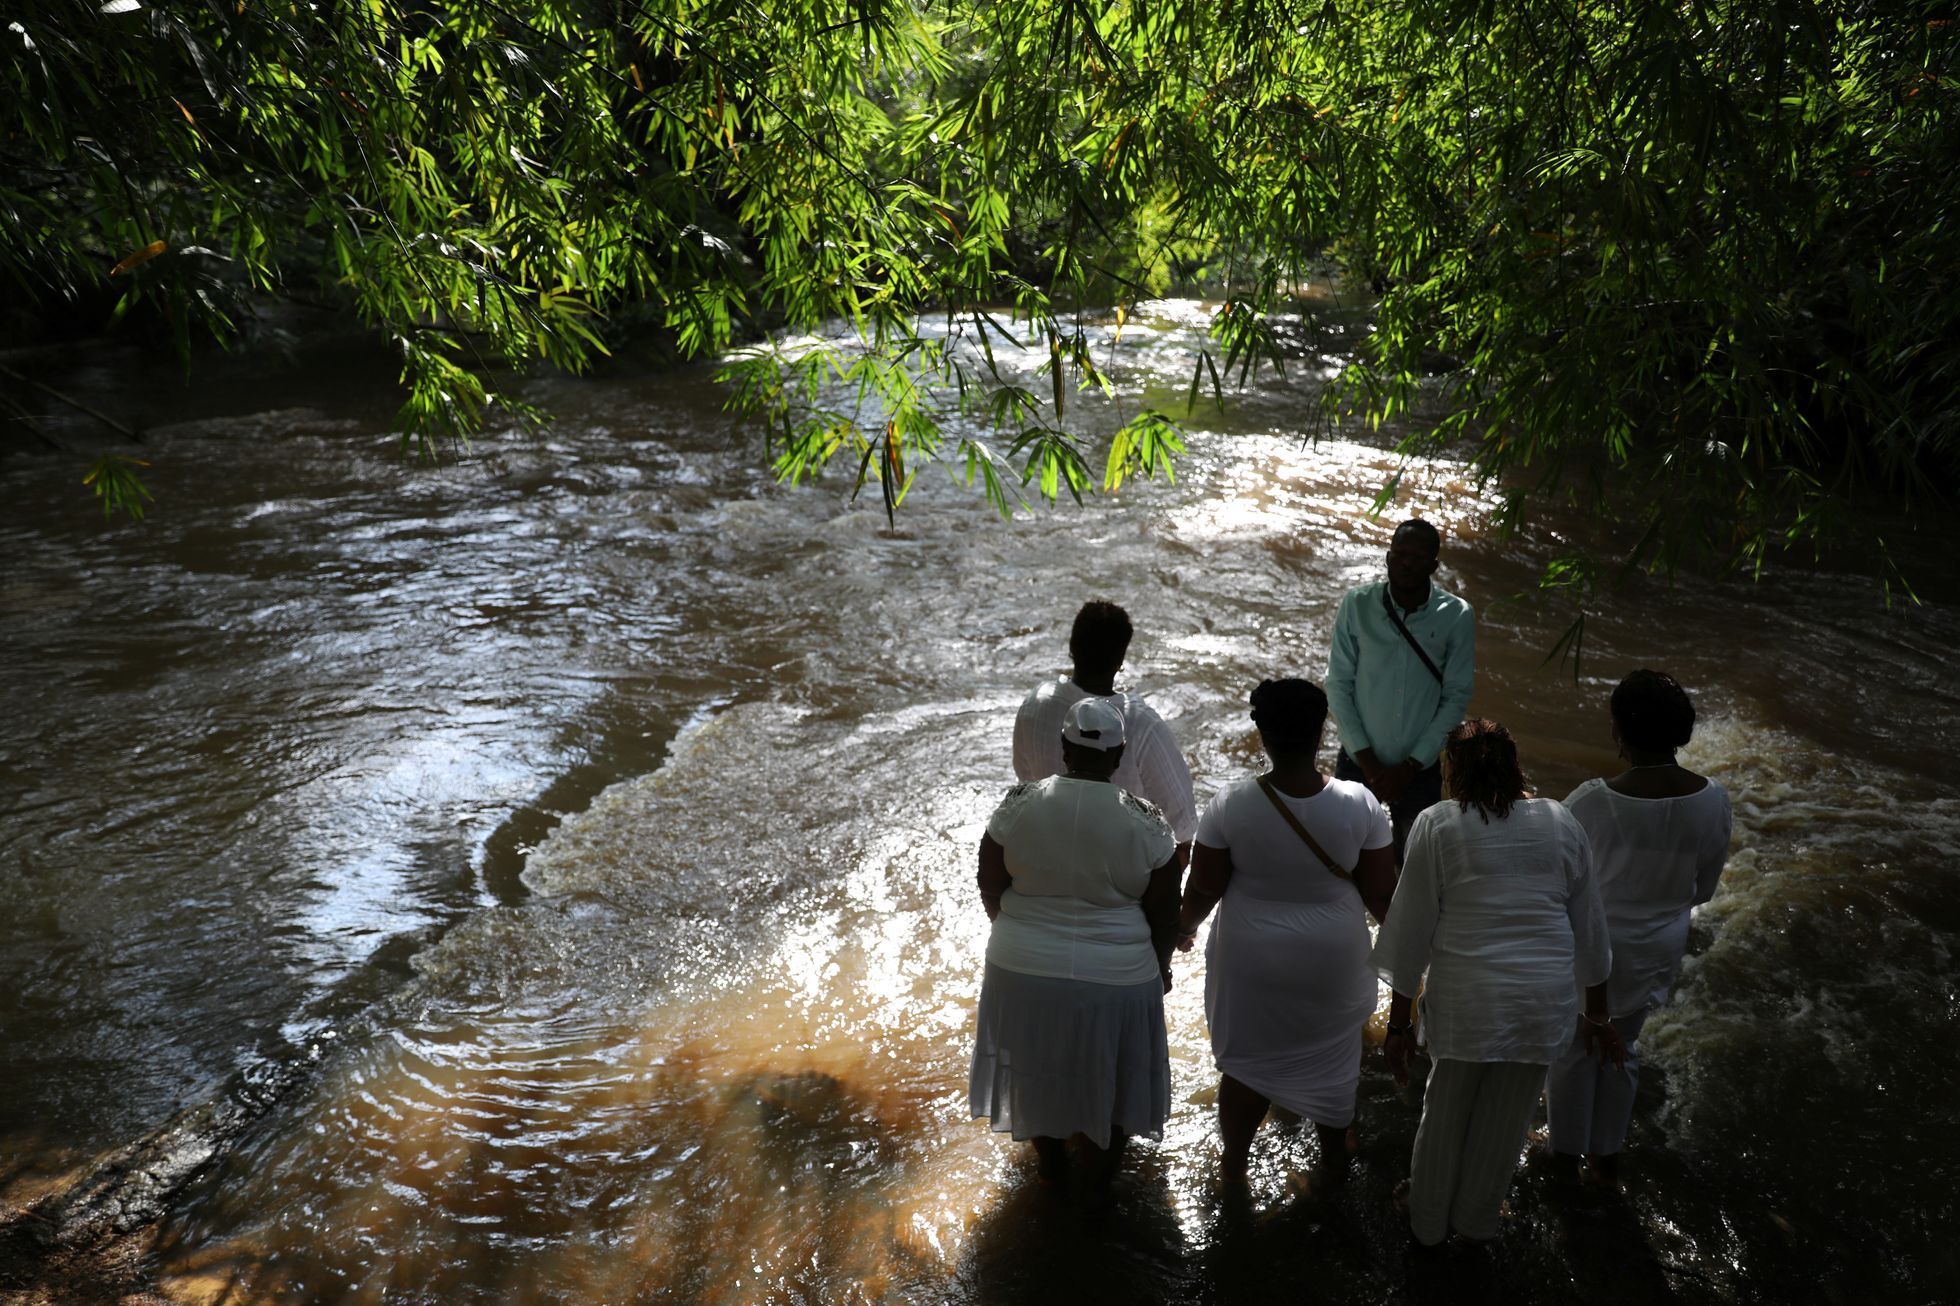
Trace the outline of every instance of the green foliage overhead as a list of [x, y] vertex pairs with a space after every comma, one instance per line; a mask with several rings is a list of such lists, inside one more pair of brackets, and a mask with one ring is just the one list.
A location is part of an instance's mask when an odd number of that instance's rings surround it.
[[[1078, 317], [1204, 280], [1226, 288], [1193, 378], [1220, 388], [1285, 355], [1277, 328], [1305, 271], [1331, 258], [1381, 290], [1374, 333], [1324, 398], [1328, 423], [1403, 421], [1405, 453], [1461, 448], [1507, 488], [1513, 521], [1541, 494], [1571, 495], [1637, 525], [1630, 564], [1757, 563], [1779, 543], [1827, 540], [1874, 490], [1916, 505], [1944, 494], [1954, 471], [1960, 294], [1948, 225], [1960, 202], [1951, 20], [1933, 3], [1328, 3], [964, 0], [942, 5], [591, 0], [315, 3], [14, 0], [4, 21], [0, 275], [16, 302], [42, 306], [114, 292], [114, 310], [226, 335], [246, 293], [332, 299], [393, 338], [404, 362], [404, 431], [425, 444], [465, 436], [485, 420], [502, 369], [537, 359], [575, 370], [605, 348], [607, 315], [646, 305], [683, 351], [718, 356], [759, 333], [848, 321], [855, 343], [739, 353], [727, 369], [734, 393], [768, 428], [780, 475], [798, 481], [841, 459], [895, 511], [921, 462], [942, 461], [1006, 511], [1027, 486], [1050, 499], [1169, 470], [1185, 439], [1172, 413], [1139, 413], [1091, 467], [1068, 400], [1079, 387], [1103, 386]], [[1005, 340], [1047, 354], [1043, 391], [1011, 385], [992, 365]], [[127, 466], [95, 481], [137, 504]], [[1591, 563], [1565, 561], [1557, 579], [1590, 584]]]

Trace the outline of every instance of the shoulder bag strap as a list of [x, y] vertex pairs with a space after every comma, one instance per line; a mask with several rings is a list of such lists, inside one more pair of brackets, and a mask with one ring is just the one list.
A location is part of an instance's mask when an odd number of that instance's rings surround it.
[[1390, 596], [1388, 586], [1384, 585], [1381, 592], [1384, 609], [1393, 625], [1402, 637], [1416, 653], [1431, 675], [1435, 678], [1439, 685], [1443, 683], [1444, 675], [1413, 635], [1397, 612]]
[[1300, 822], [1284, 801], [1267, 777], [1258, 777], [1259, 786], [1292, 829], [1332, 874], [1344, 880], [1352, 881], [1352, 873], [1341, 867], [1328, 855]]

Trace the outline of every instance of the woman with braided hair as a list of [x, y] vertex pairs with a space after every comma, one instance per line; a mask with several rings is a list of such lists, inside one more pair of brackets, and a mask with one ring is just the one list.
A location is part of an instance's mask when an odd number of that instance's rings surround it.
[[1563, 804], [1527, 795], [1516, 748], [1508, 729], [1489, 720], [1470, 720], [1451, 730], [1442, 753], [1446, 800], [1422, 812], [1411, 828], [1402, 874], [1374, 952], [1375, 969], [1393, 990], [1384, 1052], [1398, 1082], [1406, 1082], [1413, 1052], [1412, 1003], [1420, 988], [1426, 1044], [1432, 1063], [1406, 1191], [1411, 1233], [1425, 1247], [1440, 1244], [1452, 1231], [1473, 1242], [1496, 1238], [1499, 1214], [1550, 1065], [1564, 1053], [1581, 1018], [1579, 991], [1585, 990], [1584, 1045], [1618, 1062], [1624, 1053], [1608, 1012], [1606, 982], [1611, 962], [1605, 915], [1593, 881], [1587, 836]]

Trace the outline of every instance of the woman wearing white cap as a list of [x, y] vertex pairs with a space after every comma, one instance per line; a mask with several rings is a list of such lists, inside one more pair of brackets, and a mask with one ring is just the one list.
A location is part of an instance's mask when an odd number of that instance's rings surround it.
[[1079, 1135], [1095, 1152], [1100, 1181], [1107, 1182], [1130, 1134], [1159, 1136], [1169, 1111], [1169, 1067], [1163, 1008], [1179, 903], [1175, 836], [1157, 808], [1109, 783], [1124, 747], [1124, 717], [1105, 700], [1089, 698], [1070, 707], [1061, 730], [1065, 773], [1013, 787], [995, 811], [981, 842], [978, 880], [991, 928], [970, 1079], [971, 1114], [1035, 1146], [1043, 1179], [1053, 1182], [1065, 1176], [1067, 1139]]

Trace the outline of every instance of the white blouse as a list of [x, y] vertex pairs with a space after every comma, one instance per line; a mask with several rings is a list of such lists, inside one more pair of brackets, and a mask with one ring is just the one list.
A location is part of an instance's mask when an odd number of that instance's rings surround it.
[[1586, 832], [1592, 849], [1594, 872], [1607, 917], [1613, 957], [1609, 993], [1612, 1015], [1628, 1015], [1666, 1000], [1679, 973], [1693, 907], [1711, 899], [1726, 860], [1732, 827], [1732, 807], [1725, 789], [1713, 780], [1693, 794], [1657, 800], [1618, 794], [1599, 778], [1575, 788], [1565, 803]]
[[1422, 1006], [1424, 1037], [1432, 1058], [1550, 1064], [1572, 1044], [1579, 1014], [1578, 989], [1606, 980], [1612, 961], [1604, 912], [1593, 878], [1587, 836], [1566, 808], [1552, 799], [1522, 799], [1501, 819], [1446, 799], [1420, 814], [1410, 829], [1401, 876], [1374, 951], [1375, 971], [1397, 992], [1414, 995], [1427, 970]]
[[1155, 807], [1112, 784], [1057, 776], [1013, 787], [990, 820], [987, 832], [1003, 849], [1012, 884], [1003, 894], [986, 950], [988, 963], [1019, 973], [1116, 985], [1134, 984], [1157, 978], [1160, 970], [1140, 902], [1153, 870], [1172, 860], [1177, 845], [1169, 826]]

